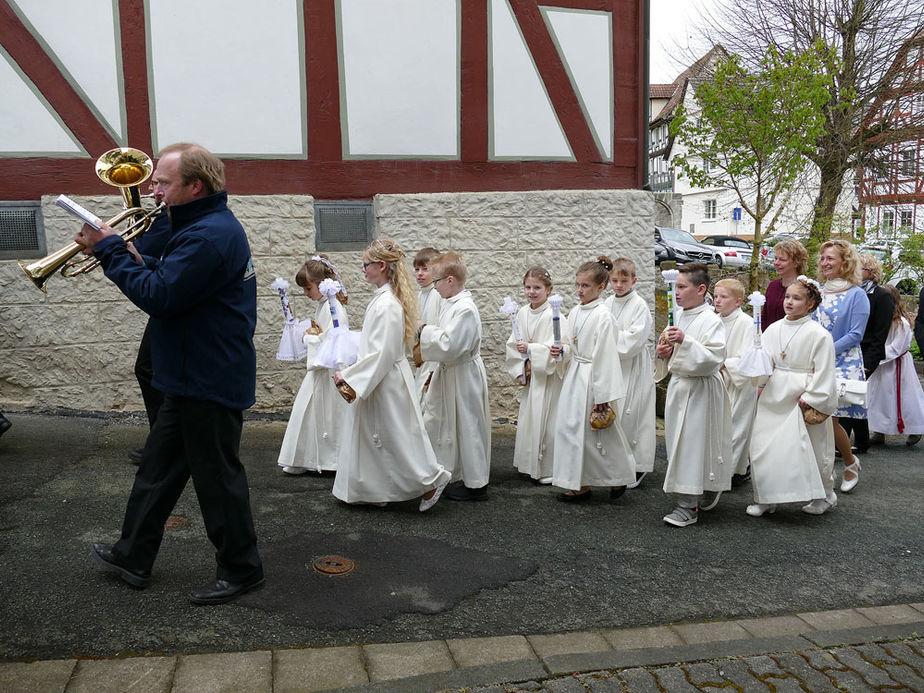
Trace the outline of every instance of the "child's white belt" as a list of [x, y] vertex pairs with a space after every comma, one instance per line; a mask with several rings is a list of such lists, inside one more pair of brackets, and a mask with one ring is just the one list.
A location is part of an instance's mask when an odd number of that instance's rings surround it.
[[592, 364], [594, 359], [582, 356], [575, 353], [572, 356], [572, 360], [573, 360], [579, 363], [585, 363]]
[[442, 366], [445, 368], [449, 368], [454, 367], [459, 365], [463, 365], [471, 362], [475, 362], [480, 357], [480, 353], [470, 357], [464, 357], [460, 359], [454, 361], [448, 362], [442, 362]]
[[798, 368], [775, 365], [774, 370], [786, 371], [800, 373], [813, 373], [815, 369], [803, 368]]

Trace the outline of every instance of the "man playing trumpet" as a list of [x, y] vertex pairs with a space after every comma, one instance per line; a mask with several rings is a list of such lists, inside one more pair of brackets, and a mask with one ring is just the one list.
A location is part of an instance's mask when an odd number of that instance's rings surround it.
[[220, 604], [263, 584], [263, 568], [257, 549], [245, 470], [238, 457], [243, 411], [255, 402], [256, 357], [253, 337], [256, 320], [256, 280], [249, 246], [244, 230], [228, 208], [222, 161], [200, 146], [186, 143], [168, 146], [162, 151], [152, 179], [155, 197], [167, 203], [171, 232], [161, 258], [142, 257], [105, 223], [97, 230], [86, 224], [74, 238], [98, 258], [106, 275], [133, 303], [151, 316], [149, 328], [155, 387], [166, 396], [147, 441], [126, 509], [121, 538], [114, 545], [95, 543], [92, 548], [96, 561], [135, 587], [144, 588], [151, 582], [151, 572], [168, 518], [191, 475], [209, 538], [216, 547], [217, 579], [189, 595], [194, 604]]

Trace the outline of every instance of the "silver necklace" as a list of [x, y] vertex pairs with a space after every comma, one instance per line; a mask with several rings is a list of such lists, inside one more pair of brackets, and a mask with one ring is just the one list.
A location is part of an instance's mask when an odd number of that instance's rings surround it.
[[785, 360], [786, 356], [786, 352], [789, 346], [794, 338], [806, 323], [807, 322], [803, 322], [797, 327], [786, 343], [785, 349], [782, 344], [782, 336], [781, 334], [782, 330], [780, 330], [779, 339], [781, 359]]

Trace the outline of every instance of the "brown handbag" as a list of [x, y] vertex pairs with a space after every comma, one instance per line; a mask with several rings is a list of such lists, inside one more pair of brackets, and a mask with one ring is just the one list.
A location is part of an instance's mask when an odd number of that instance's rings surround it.
[[813, 407], [809, 406], [802, 409], [802, 415], [806, 424], [811, 425], [815, 425], [823, 423], [829, 416], [828, 414], [824, 414]]
[[604, 411], [600, 411], [593, 409], [590, 414], [590, 425], [593, 430], [600, 430], [608, 428], [612, 425], [615, 419], [615, 413], [611, 406], [608, 403]]

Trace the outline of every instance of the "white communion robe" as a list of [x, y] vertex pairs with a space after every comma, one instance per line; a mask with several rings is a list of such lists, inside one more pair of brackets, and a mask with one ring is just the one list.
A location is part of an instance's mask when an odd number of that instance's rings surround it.
[[[564, 359], [553, 360], [550, 351], [553, 341], [552, 309], [547, 301], [534, 310], [528, 304], [519, 309], [516, 319], [521, 338], [528, 343], [528, 358], [531, 369], [531, 377], [528, 386], [520, 388], [520, 402], [516, 433], [513, 467], [535, 479], [551, 477], [553, 468], [555, 425], [558, 404], [565, 364]], [[516, 349], [517, 342], [512, 330], [505, 349], [505, 363], [508, 374], [520, 385], [518, 378], [523, 374], [524, 355]], [[562, 341], [567, 342], [566, 320], [559, 320], [562, 325]]]
[[[339, 394], [332, 380], [332, 371], [314, 364], [320, 344], [333, 326], [330, 310], [327, 300], [321, 300], [313, 320], [323, 329], [321, 335], [305, 335], [303, 340], [307, 348], [307, 373], [302, 382], [293, 404], [278, 458], [278, 465], [302, 468], [318, 471], [331, 471], [336, 469], [338, 456], [341, 425], [346, 412], [346, 403]], [[348, 327], [347, 315], [339, 301], [333, 296], [332, 301], [337, 311], [340, 326]]]
[[405, 355], [404, 330], [404, 312], [388, 283], [376, 290], [365, 312], [357, 362], [341, 370], [342, 377], [356, 392], [356, 400], [348, 407], [340, 439], [340, 454], [333, 492], [334, 497], [348, 503], [374, 503], [409, 500], [420, 496], [449, 480], [451, 474], [438, 463], [425, 430], [410, 367]]
[[[426, 324], [438, 324], [440, 312], [443, 304], [443, 299], [432, 285], [421, 289], [418, 294], [420, 316], [420, 321]], [[424, 362], [415, 372], [415, 383], [419, 401], [423, 402], [424, 388], [428, 380], [437, 366], [437, 362]]]
[[[621, 418], [626, 392], [618, 352], [612, 347], [616, 341], [615, 319], [603, 300], [599, 299], [573, 308], [568, 317], [568, 331], [571, 336], [570, 344], [564, 343], [564, 358], [569, 359], [559, 399], [554, 446], [553, 486], [577, 491], [583, 486], [623, 486], [635, 481], [635, 462], [621, 423]], [[590, 427], [590, 414], [595, 404], [609, 403], [616, 413], [612, 426], [596, 431]]]
[[[924, 434], [924, 395], [911, 355], [908, 351], [912, 336], [911, 326], [902, 317], [899, 323], [893, 322], [885, 345], [886, 357], [869, 378], [867, 398], [869, 427], [871, 431], [892, 435], [903, 434]], [[899, 391], [901, 396], [901, 417], [904, 427], [902, 431], [898, 430], [899, 411], [898, 404]]]
[[726, 330], [726, 358], [721, 373], [729, 396], [731, 411], [731, 429], [733, 473], [745, 475], [749, 462], [749, 448], [758, 396], [758, 388], [751, 378], [738, 373], [738, 364], [741, 356], [753, 344], [755, 328], [753, 318], [738, 308], [728, 316], [720, 318]]
[[628, 438], [635, 462], [636, 472], [653, 472], [656, 447], [655, 420], [655, 408], [656, 392], [653, 370], [650, 341], [653, 335], [653, 319], [648, 304], [634, 289], [624, 297], [610, 296], [605, 302], [613, 314], [616, 321], [616, 350], [619, 355], [623, 378], [626, 384], [627, 394], [621, 421], [623, 430]]
[[490, 468], [491, 440], [491, 424], [486, 373], [480, 353], [482, 334], [480, 314], [469, 291], [465, 290], [444, 300], [438, 324], [427, 324], [420, 333], [421, 356], [424, 360], [438, 363], [422, 403], [424, 423], [439, 462], [451, 472], [454, 480], [461, 479], [467, 488], [480, 488], [488, 484]]
[[729, 490], [734, 469], [731, 460], [730, 405], [727, 392], [719, 372], [725, 358], [725, 330], [718, 315], [706, 304], [682, 312], [676, 323], [685, 333], [684, 342], [675, 345], [669, 360], [656, 358], [656, 379], [660, 380], [671, 374], [666, 397], [664, 421], [668, 466], [663, 487], [666, 493], [700, 495], [705, 491], [715, 492]]
[[833, 488], [834, 444], [833, 424], [830, 417], [820, 424], [806, 425], [798, 399], [829, 415], [837, 409], [837, 403], [834, 344], [829, 332], [808, 315], [793, 322], [786, 318], [769, 325], [761, 342], [772, 359], [774, 368], [759, 398], [750, 448], [752, 480], [755, 502], [769, 504], [806, 501], [825, 497]]

